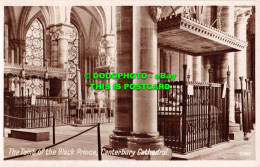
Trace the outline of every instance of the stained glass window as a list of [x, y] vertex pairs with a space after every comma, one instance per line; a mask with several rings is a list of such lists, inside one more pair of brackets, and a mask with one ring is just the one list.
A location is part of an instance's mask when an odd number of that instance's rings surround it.
[[69, 92], [71, 97], [77, 97], [77, 74], [78, 56], [78, 32], [77, 28], [73, 25], [73, 31], [71, 31], [70, 37], [68, 45], [69, 49], [68, 50], [69, 55], [68, 59], [69, 71], [69, 75], [68, 80], [69, 78], [68, 84], [69, 82], [68, 86]]
[[27, 32], [26, 37], [26, 57], [25, 59], [27, 66], [36, 67], [44, 66], [43, 65], [43, 27], [39, 20], [37, 19], [35, 19], [32, 23], [30, 27]]
[[[35, 19], [32, 23], [30, 27], [27, 32], [26, 37], [26, 54], [25, 61], [27, 65], [27, 66], [34, 67], [39, 67], [43, 66], [43, 27], [41, 23], [38, 19]], [[34, 78], [36, 79], [32, 79], [26, 80], [26, 95], [28, 95], [28, 88], [29, 90], [29, 94], [30, 96], [33, 92], [34, 95], [43, 95], [43, 81], [42, 79]]]

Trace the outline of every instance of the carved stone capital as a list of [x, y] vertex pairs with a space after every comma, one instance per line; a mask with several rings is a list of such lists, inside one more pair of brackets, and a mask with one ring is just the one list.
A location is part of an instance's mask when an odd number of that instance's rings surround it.
[[162, 57], [166, 57], [167, 56], [168, 57], [172, 55], [173, 53], [173, 51], [164, 49], [160, 49], [160, 56]]
[[102, 50], [107, 49], [105, 48], [115, 47], [115, 35], [113, 34], [106, 34], [108, 35], [104, 35], [103, 38], [102, 36], [99, 42], [99, 51], [100, 49], [102, 53]]
[[115, 35], [113, 34], [108, 34], [102, 37], [101, 38], [99, 42], [98, 55], [96, 63], [97, 67], [97, 68], [101, 68], [106, 67], [113, 68], [115, 65], [115, 58], [114, 51], [110, 50], [113, 49], [115, 49]]
[[109, 47], [115, 47], [115, 41], [116, 43], [115, 36], [114, 34], [108, 34], [106, 35], [105, 36], [106, 41], [106, 45], [107, 49]]
[[58, 33], [56, 31], [56, 27], [54, 26], [52, 27], [50, 27], [47, 32], [47, 36], [48, 34], [51, 38], [51, 40], [57, 40], [58, 38]]
[[240, 23], [247, 23], [248, 19], [249, 19], [251, 14], [252, 14], [252, 8], [250, 7], [245, 7], [247, 8], [243, 7], [237, 7], [236, 6], [234, 15], [235, 21], [235, 23], [239, 24]]
[[61, 25], [57, 27], [56, 32], [57, 34], [58, 32], [58, 39], [69, 39], [70, 38], [71, 30], [72, 32], [72, 27], [68, 25]]
[[150, 6], [149, 8], [149, 12], [153, 21], [156, 23], [159, 21], [162, 15], [162, 7], [160, 6]]
[[100, 42], [99, 40], [98, 54], [100, 56], [104, 56], [106, 53], [106, 48], [107, 42], [105, 38], [106, 37], [101, 37]]
[[255, 35], [255, 8], [253, 5], [252, 9], [252, 13], [251, 16], [248, 21], [247, 30], [248, 39], [250, 39], [254, 37]]
[[72, 30], [72, 26], [63, 24], [59, 24], [57, 25], [51, 26], [48, 31], [49, 32], [47, 32], [49, 36], [50, 34], [51, 40], [65, 39], [69, 39], [70, 38], [70, 34]]

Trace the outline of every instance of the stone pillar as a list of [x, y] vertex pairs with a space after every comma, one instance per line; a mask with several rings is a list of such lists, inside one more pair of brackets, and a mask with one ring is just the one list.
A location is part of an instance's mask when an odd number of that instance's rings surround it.
[[8, 62], [8, 50], [9, 44], [8, 29], [8, 24], [4, 24], [4, 56], [5, 62]]
[[184, 54], [183, 53], [179, 53], [179, 81], [183, 81], [183, 70], [184, 58]]
[[[212, 56], [206, 56], [202, 57], [202, 66], [203, 70], [201, 76], [202, 74], [201, 81], [204, 82], [209, 82], [210, 78], [208, 71], [211, 69], [212, 69], [212, 73], [213, 73], [214, 65], [212, 58]], [[214, 82], [214, 78], [212, 75], [211, 81]]]
[[58, 67], [65, 69], [66, 68], [66, 64], [68, 61], [68, 41], [70, 37], [70, 31], [72, 31], [72, 26], [63, 24], [61, 24], [56, 26], [57, 30], [56, 30], [58, 34]]
[[[133, 32], [132, 24], [133, 16], [133, 6], [116, 6], [116, 18], [117, 48], [117, 52], [115, 68], [115, 72], [120, 73], [132, 73], [133, 69], [132, 64], [132, 54]], [[127, 90], [121, 89], [115, 91], [115, 128], [110, 136], [110, 147], [115, 148], [127, 148], [127, 138], [132, 130], [132, 113], [133, 107], [132, 90]], [[126, 84], [131, 84], [133, 79], [117, 79], [115, 83], [123, 85]]]
[[[115, 34], [107, 34], [105, 35], [106, 43], [106, 54], [107, 58], [109, 61], [110, 73], [114, 73], [115, 71], [115, 41], [116, 43], [115, 38]], [[115, 85], [115, 79], [110, 79], [109, 82], [111, 90], [110, 88], [109, 93], [109, 105], [110, 109], [112, 109], [114, 101], [115, 101], [115, 91], [117, 90], [112, 89], [113, 85], [114, 83]], [[113, 32], [112, 29], [111, 31]]]
[[15, 51], [14, 45], [11, 49], [11, 64], [14, 65]]
[[208, 71], [208, 75], [209, 77], [208, 81], [205, 82], [213, 83], [214, 81], [213, 73], [213, 69], [209, 69]]
[[58, 67], [58, 41], [56, 40], [51, 40], [51, 56], [50, 61], [51, 59], [50, 63], [51, 61], [51, 66], [54, 67]]
[[[251, 8], [247, 7], [249, 8], [236, 7], [235, 10], [235, 36], [239, 39], [246, 41], [247, 39], [247, 22], [250, 16], [251, 12]], [[247, 77], [247, 56], [246, 49], [245, 47], [242, 51], [236, 52], [235, 51], [234, 63], [235, 61], [234, 70], [234, 79], [235, 85], [234, 83], [235, 89], [241, 89], [239, 77], [241, 77], [241, 76], [245, 78]]]
[[66, 97], [68, 96], [68, 77], [67, 76], [61, 79], [61, 90], [59, 94], [59, 96]]
[[[72, 27], [71, 25], [63, 24], [56, 24], [58, 25], [54, 25], [51, 27], [49, 29], [51, 37], [51, 58], [52, 66], [62, 68], [66, 70], [68, 73], [68, 68], [66, 64], [68, 63], [68, 41], [70, 37], [70, 32], [72, 31]], [[62, 96], [64, 97], [67, 96], [67, 87], [68, 77], [67, 77], [61, 81], [62, 88], [61, 95]]]
[[48, 39], [50, 39], [50, 46], [47, 42], [47, 50], [50, 50], [50, 57], [49, 55], [50, 65], [52, 67], [58, 67], [58, 38], [57, 40], [58, 36], [58, 33], [56, 33], [56, 28], [53, 24], [53, 26], [49, 27], [47, 33], [48, 31], [47, 38]]
[[12, 77], [10, 78], [9, 79], [9, 91], [15, 91], [15, 89], [14, 78]]
[[25, 96], [25, 83], [26, 83], [24, 78], [22, 77], [20, 80], [20, 96]]
[[19, 52], [20, 54], [18, 58], [18, 62], [16, 63], [21, 64], [23, 63], [23, 58], [26, 54], [26, 41], [21, 39], [20, 42], [19, 48]]
[[79, 68], [78, 67], [76, 73], [77, 71], [77, 91], [78, 105], [78, 109], [82, 108], [81, 107], [82, 102], [82, 98], [81, 83], [81, 72]]
[[[170, 72], [170, 62], [171, 64], [170, 59], [171, 61], [170, 57], [170, 53], [171, 54], [169, 50], [161, 49], [160, 50], [160, 60], [161, 58], [160, 65], [160, 73], [164, 73], [169, 74]], [[159, 81], [163, 82], [167, 82], [167, 79], [162, 79]]]
[[[216, 23], [217, 9], [216, 11], [217, 7], [215, 6], [202, 6], [198, 8], [200, 8], [199, 19], [201, 22], [207, 25], [211, 25], [214, 27], [216, 27]], [[204, 82], [209, 82], [209, 72], [208, 74], [209, 69], [214, 69], [213, 57], [212, 55], [209, 55], [201, 57], [201, 81]], [[214, 82], [214, 80], [211, 81]]]
[[170, 51], [164, 50], [165, 54], [164, 59], [165, 60], [164, 63], [165, 61], [164, 68], [165, 66], [164, 70], [165, 68], [164, 73], [165, 73], [169, 74], [170, 72]]
[[[157, 84], [157, 81], [154, 76], [157, 72], [157, 25], [151, 18], [149, 11], [152, 8], [157, 11], [162, 9], [159, 7], [141, 7], [135, 6], [133, 12], [134, 19], [133, 28], [134, 26], [133, 33], [134, 38], [133, 43], [134, 47], [133, 48], [134, 51], [133, 56], [133, 73], [147, 73], [148, 77], [145, 79], [134, 79], [134, 84]], [[133, 128], [132, 137], [129, 137], [128, 148], [136, 151], [141, 149], [144, 150], [159, 150], [165, 149], [169, 150], [169, 155], [160, 158], [164, 159], [171, 158], [171, 153], [170, 149], [164, 147], [164, 142], [163, 137], [159, 136], [159, 133], [157, 127], [157, 90], [152, 90], [143, 89], [139, 90], [133, 90]], [[135, 157], [137, 159], [153, 159], [152, 155], [141, 156]], [[153, 76], [152, 78], [149, 76]]]
[[173, 81], [178, 81], [179, 79], [179, 56], [178, 52], [170, 51], [171, 55], [170, 56], [170, 74], [176, 74], [175, 80]]
[[193, 74], [192, 77], [193, 75], [193, 80], [191, 81], [195, 81], [200, 82], [202, 81], [201, 74], [202, 70], [201, 72], [202, 68], [202, 57], [200, 56], [193, 56], [192, 59], [192, 70]]
[[19, 91], [20, 88], [19, 83], [19, 78], [16, 77], [14, 80], [15, 92], [14, 96], [20, 97], [19, 96], [20, 89]]
[[[228, 70], [228, 67], [231, 73], [230, 78], [230, 103], [229, 108], [230, 112], [229, 117], [230, 122], [230, 126], [234, 126], [232, 125], [235, 124], [235, 117], [234, 98], [234, 54], [232, 51], [231, 53], [227, 53], [222, 55], [219, 55], [215, 56], [216, 81], [216, 82], [220, 82], [223, 83], [226, 79], [226, 74]], [[218, 6], [218, 17], [217, 28], [232, 35], [234, 35], [234, 6]]]

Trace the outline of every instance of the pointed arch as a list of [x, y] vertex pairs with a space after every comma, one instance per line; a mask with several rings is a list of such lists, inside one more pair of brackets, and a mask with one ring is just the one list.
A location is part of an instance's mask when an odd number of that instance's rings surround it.
[[4, 7], [5, 13], [6, 14], [8, 15], [8, 22], [10, 29], [11, 33], [10, 34], [10, 39], [14, 39], [17, 38], [17, 32], [16, 19], [14, 15], [14, 10], [12, 6], [6, 6]]

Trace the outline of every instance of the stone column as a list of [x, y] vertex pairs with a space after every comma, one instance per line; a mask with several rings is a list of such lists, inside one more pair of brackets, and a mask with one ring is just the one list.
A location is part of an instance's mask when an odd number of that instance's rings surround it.
[[[116, 22], [117, 44], [117, 51], [115, 68], [115, 72], [120, 73], [132, 73], [133, 68], [132, 65], [132, 54], [133, 32], [132, 24], [133, 16], [133, 6], [116, 6]], [[132, 94], [132, 90], [119, 89], [115, 91], [115, 128], [110, 136], [110, 147], [115, 148], [127, 148], [127, 138], [132, 130], [132, 113], [133, 107]], [[131, 84], [133, 79], [116, 79], [116, 83], [122, 86], [125, 84]]]
[[170, 74], [176, 74], [175, 80], [173, 81], [179, 81], [179, 56], [178, 52], [170, 51], [171, 55], [170, 56]]
[[53, 67], [58, 67], [58, 38], [57, 40], [58, 36], [58, 33], [56, 33], [56, 28], [54, 25], [48, 28], [48, 39], [50, 39], [50, 46], [47, 42], [47, 46], [46, 46], [50, 51], [50, 56], [49, 58], [50, 62], [50, 66]]
[[[157, 25], [152, 19], [150, 15], [149, 10], [154, 10], [160, 13], [161, 7], [141, 7], [135, 6], [133, 12], [133, 16], [134, 20], [133, 25], [133, 38], [134, 36], [133, 45], [134, 45], [133, 50], [134, 50], [133, 57], [133, 73], [147, 73], [148, 77], [145, 79], [134, 79], [134, 84], [157, 84], [157, 80], [155, 79], [155, 75], [157, 72]], [[157, 90], [152, 90], [142, 89], [140, 90], [133, 90], [133, 128], [132, 137], [129, 137], [128, 148], [136, 151], [142, 149], [142, 150], [151, 149], [151, 150], [168, 149], [170, 154], [160, 158], [165, 159], [171, 157], [171, 153], [170, 149], [164, 147], [164, 142], [163, 137], [159, 136], [159, 133], [157, 127]], [[140, 157], [135, 157], [138, 159], [153, 159], [152, 155], [147, 155]]]
[[183, 70], [184, 58], [184, 54], [182, 53], [177, 52], [179, 53], [179, 81], [183, 81]]
[[9, 91], [15, 91], [14, 78], [12, 77], [10, 78], [9, 79]]
[[170, 51], [166, 50], [164, 50], [165, 54], [164, 59], [165, 60], [164, 63], [165, 61], [164, 68], [165, 69], [164, 72], [165, 73], [169, 74], [170, 72]]
[[[222, 83], [226, 80], [228, 68], [231, 73], [230, 78], [230, 103], [229, 108], [230, 112], [229, 115], [230, 127], [230, 131], [232, 134], [233, 129], [238, 127], [239, 129], [239, 126], [235, 124], [235, 118], [234, 97], [234, 54], [235, 53], [232, 52], [221, 55], [216, 55], [215, 60], [216, 78], [216, 82], [220, 82]], [[217, 28], [232, 35], [234, 35], [234, 6], [219, 6], [218, 9], [218, 14], [217, 12], [218, 17]]]
[[78, 109], [82, 108], [81, 107], [82, 102], [82, 98], [81, 83], [81, 72], [79, 68], [78, 67], [76, 73], [77, 71], [77, 91], [78, 105]]
[[19, 91], [20, 88], [19, 83], [19, 78], [16, 77], [14, 80], [15, 92], [14, 96], [20, 97], [19, 96], [20, 89]]
[[[53, 44], [52, 48], [52, 54], [54, 54], [52, 58], [56, 59], [55, 58], [55, 54], [57, 54], [57, 60], [58, 58], [57, 65], [60, 69], [61, 68], [65, 69], [68, 73], [68, 68], [66, 64], [68, 63], [68, 41], [70, 37], [70, 32], [72, 31], [72, 27], [71, 25], [63, 24], [56, 24], [51, 30], [52, 34], [53, 32], [52, 39], [54, 46]], [[68, 77], [67, 77], [61, 81], [62, 83], [62, 88], [61, 96], [65, 97], [66, 96], [67, 96], [67, 88]], [[58, 41], [57, 52], [56, 51], [56, 42], [53, 41]]]
[[68, 95], [68, 89], [67, 91], [68, 87], [68, 76], [67, 76], [61, 79], [61, 92], [58, 94], [63, 97], [67, 97]]
[[8, 29], [8, 24], [4, 24], [4, 58], [7, 63], [8, 61], [8, 50], [9, 44]]
[[22, 64], [23, 62], [23, 56], [25, 56], [26, 52], [26, 41], [21, 39], [20, 41], [19, 50], [20, 56], [19, 54], [18, 60], [18, 64]]
[[68, 41], [70, 37], [70, 31], [72, 30], [72, 26], [63, 24], [59, 24], [61, 25], [57, 25], [56, 27], [58, 35], [58, 67], [65, 69], [66, 68], [66, 64], [68, 61]]
[[[169, 50], [161, 49], [160, 50], [160, 58], [161, 60], [160, 65], [161, 71], [159, 72], [169, 74], [170, 72], [170, 62], [171, 64], [170, 59], [170, 52]], [[167, 79], [161, 79], [161, 82], [167, 82]]]
[[15, 52], [15, 48], [12, 44], [11, 51], [11, 64], [14, 65]]
[[20, 80], [20, 96], [25, 96], [25, 85], [26, 83], [24, 78], [22, 77]]
[[51, 40], [51, 60], [50, 58], [51, 62], [51, 66], [54, 67], [58, 67], [58, 41], [56, 40]]
[[[249, 8], [236, 7], [235, 10], [235, 36], [239, 39], [246, 41], [247, 39], [247, 22], [250, 16], [251, 12], [251, 8], [247, 7]], [[235, 61], [234, 70], [234, 79], [235, 85], [234, 83], [235, 89], [241, 89], [239, 77], [247, 78], [247, 58], [246, 49], [245, 47], [242, 51], [236, 52], [235, 51], [234, 63]]]
[[200, 56], [193, 56], [192, 59], [192, 69], [193, 75], [192, 73], [193, 78], [192, 82], [193, 81], [201, 82], [202, 81], [201, 74], [202, 70], [201, 72], [202, 68], [202, 57]]
[[[106, 40], [106, 55], [109, 62], [110, 72], [110, 73], [114, 73], [115, 71], [115, 41], [116, 43], [115, 38], [115, 34], [108, 34], [104, 36]], [[110, 79], [109, 82], [111, 90], [110, 88], [109, 93], [109, 104], [108, 104], [110, 108], [110, 111], [112, 108], [110, 107], [113, 107], [113, 104], [115, 100], [115, 91], [117, 90], [112, 89], [113, 85], [114, 83], [115, 85], [115, 79]]]
[[[211, 26], [216, 27], [216, 18], [217, 14], [216, 11], [217, 7], [215, 6], [201, 6], [200, 9], [199, 20], [203, 23], [209, 25], [213, 25]], [[201, 81], [204, 82], [209, 82], [209, 75], [208, 70], [214, 68], [213, 57], [212, 55], [206, 55], [208, 56], [203, 56], [201, 59]], [[214, 80], [211, 81], [214, 82]]]

